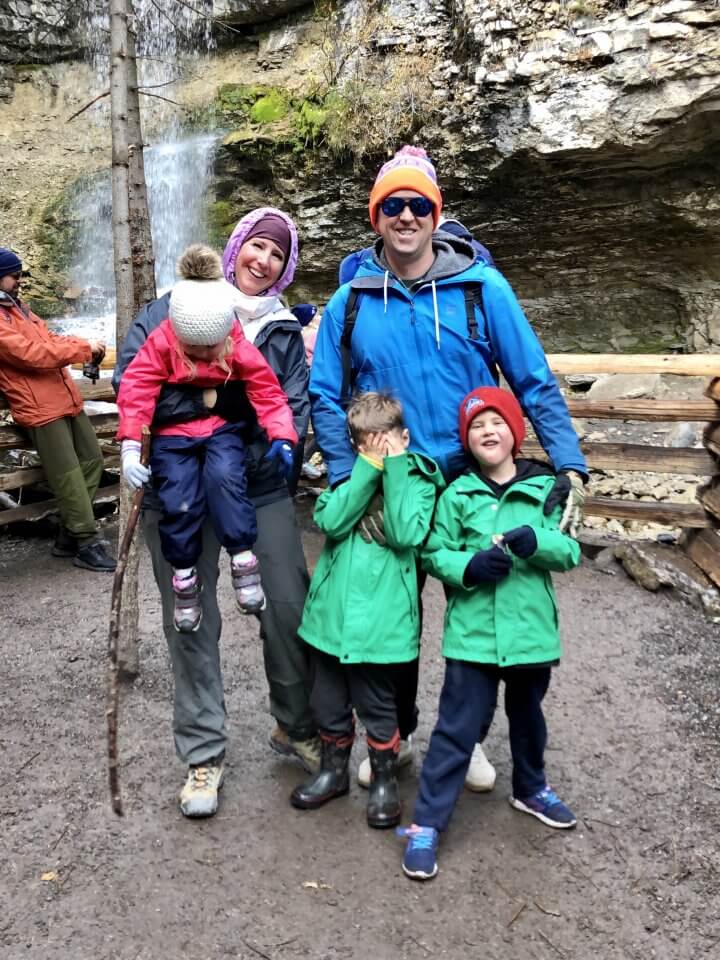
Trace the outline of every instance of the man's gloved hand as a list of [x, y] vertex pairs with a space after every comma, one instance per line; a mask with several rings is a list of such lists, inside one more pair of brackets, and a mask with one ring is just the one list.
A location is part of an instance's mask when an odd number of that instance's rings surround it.
[[272, 441], [268, 452], [264, 455], [263, 460], [274, 463], [282, 473], [285, 479], [289, 478], [293, 470], [294, 465], [293, 446], [291, 442], [287, 440], [277, 439]]
[[508, 574], [512, 566], [512, 558], [498, 546], [496, 545], [490, 549], [478, 551], [472, 557], [465, 568], [463, 580], [466, 586], [473, 586], [485, 583], [497, 583]]
[[564, 509], [559, 526], [560, 531], [568, 533], [572, 537], [577, 537], [582, 525], [584, 503], [585, 499], [584, 484], [582, 476], [574, 470], [559, 471], [554, 485], [549, 494], [544, 506], [544, 513], [547, 517], [557, 505], [564, 503]]
[[384, 518], [383, 514], [384, 506], [384, 501], [382, 493], [377, 493], [373, 495], [365, 513], [357, 525], [357, 529], [362, 539], [367, 543], [373, 541], [381, 546], [385, 546], [387, 542], [384, 533]]
[[502, 535], [504, 544], [519, 558], [526, 559], [530, 557], [537, 549], [537, 538], [535, 533], [529, 525], [524, 525], [519, 527], [511, 529]]
[[122, 472], [124, 477], [131, 487], [137, 490], [150, 480], [151, 473], [150, 468], [141, 464], [141, 442], [127, 439], [122, 441], [121, 448], [121, 460]]

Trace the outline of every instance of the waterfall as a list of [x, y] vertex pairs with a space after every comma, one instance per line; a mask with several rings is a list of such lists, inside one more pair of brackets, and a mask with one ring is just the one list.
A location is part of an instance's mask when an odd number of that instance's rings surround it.
[[[212, 9], [212, 5], [201, 0], [195, 5], [173, 6], [173, 22], [159, 5], [148, 0], [137, 0], [135, 7], [138, 23], [138, 62], [141, 89], [162, 88], [160, 97], [141, 97], [144, 138], [150, 133], [152, 145], [145, 148], [145, 166], [155, 259], [158, 292], [171, 286], [175, 279], [175, 262], [187, 244], [206, 240], [205, 208], [217, 134], [185, 134], [180, 124], [181, 111], [169, 102], [174, 99], [173, 86], [183, 73], [179, 58], [180, 41], [193, 50], [195, 59], [212, 48], [211, 22], [200, 8]], [[113, 345], [115, 341], [113, 248], [112, 243], [110, 170], [106, 169], [87, 180], [74, 196], [71, 214], [77, 238], [69, 273], [72, 285], [84, 292], [78, 301], [78, 316], [55, 319], [55, 328], [100, 337]], [[90, 1], [92, 16], [88, 18], [88, 48], [101, 90], [108, 86], [106, 38], [106, 5]], [[97, 123], [109, 124], [109, 105], [103, 100], [94, 115]]]

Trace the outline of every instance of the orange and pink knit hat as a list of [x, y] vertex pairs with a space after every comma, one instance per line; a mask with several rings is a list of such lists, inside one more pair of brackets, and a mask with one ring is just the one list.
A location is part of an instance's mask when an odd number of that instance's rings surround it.
[[383, 200], [398, 190], [412, 190], [426, 197], [434, 203], [433, 226], [437, 227], [442, 207], [442, 197], [437, 182], [436, 171], [425, 150], [419, 147], [405, 146], [396, 152], [393, 158], [382, 166], [376, 178], [369, 200], [369, 215], [372, 226], [377, 232], [378, 207]]

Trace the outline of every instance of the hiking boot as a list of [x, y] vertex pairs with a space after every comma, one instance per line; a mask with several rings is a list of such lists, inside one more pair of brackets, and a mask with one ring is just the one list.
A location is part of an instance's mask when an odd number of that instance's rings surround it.
[[232, 581], [238, 607], [244, 614], [256, 614], [265, 609], [266, 600], [261, 583], [259, 568], [259, 563], [256, 556], [250, 553], [250, 559], [244, 562], [237, 559], [231, 560], [231, 569]]
[[312, 480], [318, 480], [324, 475], [325, 471], [309, 461], [307, 461], [302, 464], [301, 473], [303, 477]]
[[222, 786], [224, 778], [224, 765], [222, 757], [216, 757], [197, 765], [191, 765], [188, 770], [187, 780], [180, 794], [180, 809], [184, 816], [191, 818], [211, 817], [216, 813], [218, 806], [218, 792]]
[[317, 736], [302, 740], [293, 739], [280, 726], [276, 726], [269, 739], [269, 745], [277, 753], [285, 757], [297, 759], [308, 773], [315, 774], [319, 772], [321, 764], [321, 739]]
[[51, 552], [52, 556], [63, 558], [71, 558], [77, 556], [79, 545], [77, 540], [65, 527], [60, 526], [56, 534], [55, 540]]
[[367, 809], [367, 822], [370, 827], [381, 829], [393, 827], [400, 823], [401, 807], [397, 777], [397, 764], [398, 756], [392, 748], [385, 746], [383, 750], [369, 745], [369, 758], [372, 772]]
[[431, 827], [424, 827], [413, 824], [409, 827], [397, 829], [396, 834], [407, 839], [407, 845], [403, 859], [402, 868], [405, 874], [410, 878], [423, 881], [431, 879], [436, 876], [438, 869], [436, 854], [439, 838], [439, 834], [437, 830]]
[[181, 633], [189, 633], [197, 631], [200, 625], [202, 617], [202, 611], [200, 599], [201, 585], [196, 571], [193, 566], [190, 576], [183, 577], [173, 574], [172, 585], [174, 597], [173, 623], [176, 630]]
[[[412, 734], [409, 734], [407, 740], [400, 740], [400, 746], [397, 758], [397, 764], [398, 768], [409, 766], [413, 761], [414, 755], [412, 743]], [[357, 781], [359, 785], [365, 788], [369, 788], [371, 782], [372, 774], [370, 759], [368, 755], [359, 766], [357, 776]]]
[[512, 807], [535, 817], [548, 826], [559, 829], [569, 829], [575, 827], [577, 822], [576, 818], [572, 811], [562, 802], [548, 784], [543, 789], [531, 796], [523, 799], [517, 799], [512, 796], [508, 798]]
[[475, 792], [487, 792], [493, 789], [496, 779], [496, 771], [485, 755], [481, 745], [476, 742], [465, 779], [465, 787], [469, 790]]
[[332, 799], [349, 793], [349, 780], [348, 769], [353, 740], [353, 733], [343, 737], [330, 739], [321, 736], [321, 769], [313, 779], [295, 788], [292, 792], [290, 801], [293, 806], [300, 809], [316, 809]]
[[116, 568], [116, 561], [107, 551], [103, 542], [99, 540], [87, 544], [83, 544], [78, 546], [77, 552], [73, 559], [73, 564], [78, 567], [97, 572], [113, 572]]

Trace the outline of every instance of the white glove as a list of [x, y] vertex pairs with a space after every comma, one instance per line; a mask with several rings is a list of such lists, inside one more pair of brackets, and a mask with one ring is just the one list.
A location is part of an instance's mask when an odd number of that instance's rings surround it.
[[135, 489], [141, 488], [145, 483], [149, 481], [151, 473], [150, 468], [141, 464], [141, 442], [127, 439], [122, 441], [121, 448], [121, 462], [123, 475], [128, 484]]

